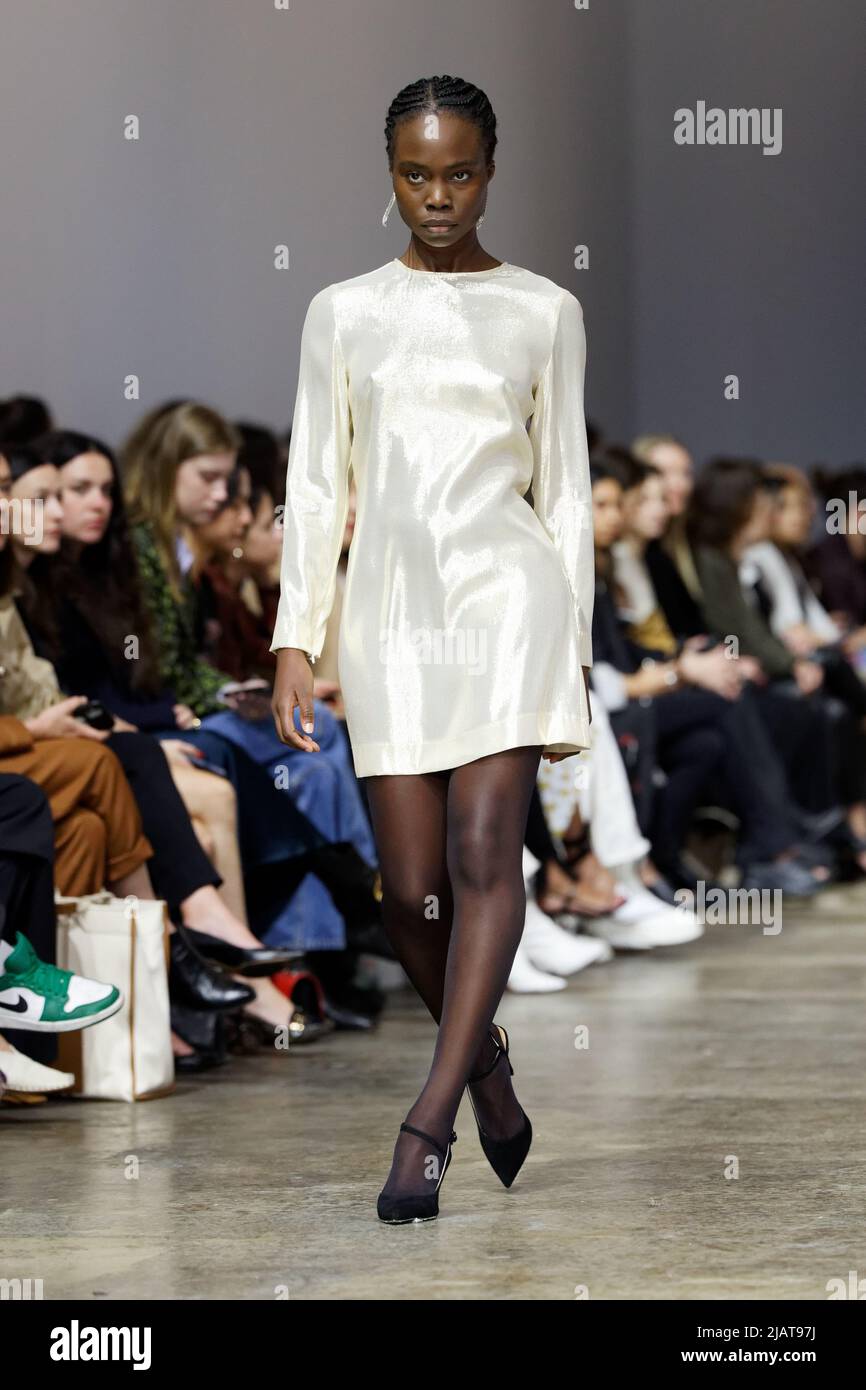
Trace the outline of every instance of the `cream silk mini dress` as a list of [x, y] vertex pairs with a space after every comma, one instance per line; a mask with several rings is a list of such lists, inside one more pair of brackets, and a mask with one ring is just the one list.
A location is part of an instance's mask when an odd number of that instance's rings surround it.
[[594, 573], [591, 497], [583, 397], [586, 345], [582, 307], [573, 294], [544, 277], [508, 262], [480, 272], [433, 272], [411, 269], [396, 258], [375, 270], [326, 287], [311, 300], [304, 323], [287, 476], [280, 596], [271, 649], [297, 647], [315, 659], [321, 652], [334, 596], [352, 472], [357, 487], [355, 528], [348, 556], [338, 646], [338, 667], [356, 775], [413, 774], [452, 768], [506, 748], [528, 745], [570, 754], [590, 746], [589, 714], [581, 666], [590, 666]]

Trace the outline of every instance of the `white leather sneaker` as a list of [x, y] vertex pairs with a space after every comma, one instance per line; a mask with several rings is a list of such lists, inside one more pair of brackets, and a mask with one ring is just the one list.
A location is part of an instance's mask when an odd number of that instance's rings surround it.
[[0, 1070], [5, 1074], [7, 1091], [18, 1091], [44, 1094], [68, 1089], [75, 1084], [75, 1078], [73, 1074], [63, 1072], [35, 1061], [13, 1048], [9, 1050], [0, 1050]]

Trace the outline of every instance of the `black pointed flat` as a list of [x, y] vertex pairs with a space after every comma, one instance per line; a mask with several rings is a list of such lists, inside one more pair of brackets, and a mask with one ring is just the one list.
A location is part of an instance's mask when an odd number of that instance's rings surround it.
[[232, 973], [252, 978], [270, 976], [283, 970], [304, 953], [300, 950], [268, 948], [264, 946], [256, 948], [240, 947], [224, 940], [180, 924], [178, 928], [191, 948], [203, 959], [209, 963]]

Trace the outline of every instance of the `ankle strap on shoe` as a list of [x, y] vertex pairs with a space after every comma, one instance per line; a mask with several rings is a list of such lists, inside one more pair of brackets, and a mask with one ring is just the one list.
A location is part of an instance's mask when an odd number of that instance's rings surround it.
[[506, 1040], [504, 1048], [501, 1042], [497, 1026], [497, 1031], [489, 1030], [488, 1035], [492, 1040], [497, 1050], [496, 1055], [492, 1063], [484, 1072], [467, 1078], [468, 1083], [479, 1081], [490, 1075], [497, 1065], [502, 1055], [506, 1057], [510, 1072], [513, 1076], [514, 1070], [508, 1052], [508, 1042], [506, 1030], [501, 1028]]
[[[431, 1144], [442, 1156], [443, 1158], [447, 1156], [447, 1151], [441, 1144], [430, 1135], [423, 1131], [403, 1121], [400, 1127], [401, 1131], [405, 1131], [425, 1140]], [[457, 1137], [456, 1132], [452, 1131], [450, 1138], [450, 1144], [456, 1142]]]

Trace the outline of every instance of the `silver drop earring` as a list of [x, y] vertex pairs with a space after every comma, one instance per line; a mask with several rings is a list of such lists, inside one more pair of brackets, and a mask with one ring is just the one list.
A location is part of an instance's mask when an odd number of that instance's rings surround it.
[[479, 227], [484, 220], [486, 213], [482, 213], [478, 219], [475, 227]]
[[385, 226], [390, 212], [395, 202], [395, 194], [393, 191], [391, 197], [384, 214], [382, 218], [382, 225]]

